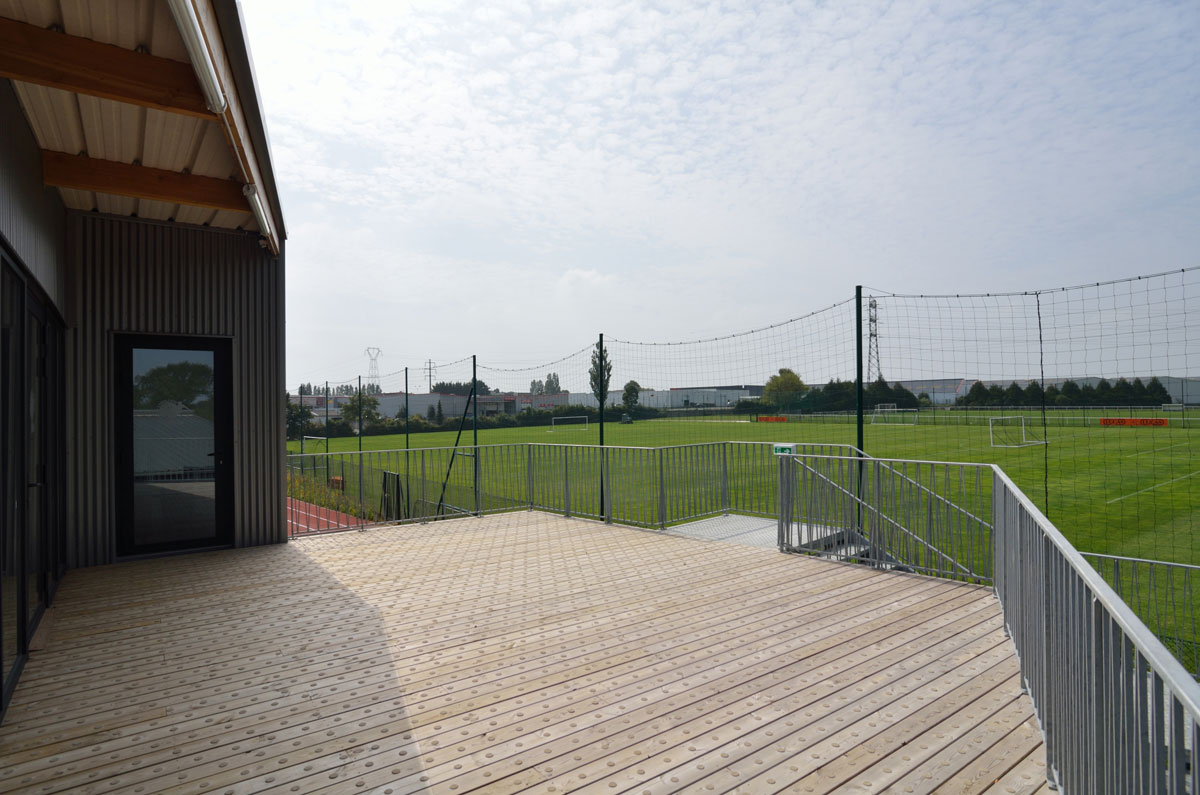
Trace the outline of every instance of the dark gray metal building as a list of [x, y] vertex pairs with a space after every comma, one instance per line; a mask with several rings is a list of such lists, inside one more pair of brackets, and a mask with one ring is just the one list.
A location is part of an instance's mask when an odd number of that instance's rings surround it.
[[2, 714], [58, 582], [67, 570], [135, 556], [284, 541], [284, 226], [242, 21], [236, 0], [115, 0], [101, 4], [33, 0], [0, 6], [0, 455], [0, 673]]

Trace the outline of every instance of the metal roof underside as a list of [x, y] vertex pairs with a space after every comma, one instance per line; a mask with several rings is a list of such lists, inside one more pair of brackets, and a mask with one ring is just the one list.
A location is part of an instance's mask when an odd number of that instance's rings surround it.
[[[13, 86], [41, 149], [174, 172], [242, 182], [239, 166], [220, 122], [15, 80]], [[164, 0], [0, 0], [0, 17], [188, 64], [188, 52]], [[254, 213], [183, 204], [59, 187], [64, 204], [71, 209], [260, 232]]]

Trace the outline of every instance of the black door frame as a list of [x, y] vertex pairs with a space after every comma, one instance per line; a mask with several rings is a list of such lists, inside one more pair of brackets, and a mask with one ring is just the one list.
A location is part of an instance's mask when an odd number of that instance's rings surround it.
[[[116, 525], [116, 555], [121, 558], [228, 547], [233, 546], [234, 489], [232, 391], [232, 338], [225, 337], [114, 333], [113, 338], [114, 412], [114, 497]], [[214, 434], [214, 466], [216, 514], [216, 537], [202, 541], [190, 540], [140, 546], [133, 543], [134, 482], [133, 477], [133, 396], [132, 353], [135, 348], [152, 348], [205, 351], [213, 352]]]

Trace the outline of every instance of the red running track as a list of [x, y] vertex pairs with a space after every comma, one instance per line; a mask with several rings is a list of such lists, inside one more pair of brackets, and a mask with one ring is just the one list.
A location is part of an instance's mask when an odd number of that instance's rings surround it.
[[362, 520], [352, 515], [292, 498], [287, 499], [287, 523], [289, 536], [311, 533], [327, 532], [360, 526]]

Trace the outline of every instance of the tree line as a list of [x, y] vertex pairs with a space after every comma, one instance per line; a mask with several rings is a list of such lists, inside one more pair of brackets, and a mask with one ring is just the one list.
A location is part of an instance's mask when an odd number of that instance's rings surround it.
[[[1095, 385], [1087, 384], [1081, 385], [1072, 380], [1066, 380], [1060, 385], [1052, 384], [1044, 390], [1045, 405], [1064, 407], [1089, 406], [1156, 406], [1173, 402], [1170, 394], [1156, 376], [1145, 383], [1139, 378], [1129, 381], [1122, 377], [1113, 382], [1101, 378]], [[1013, 381], [1007, 388], [996, 384], [986, 386], [977, 380], [965, 395], [956, 398], [956, 406], [1011, 406], [1040, 407], [1043, 403], [1043, 391], [1040, 382], [1032, 381], [1024, 389]]]
[[[1021, 407], [1039, 407], [1043, 405], [1063, 407], [1105, 406], [1156, 406], [1172, 402], [1172, 396], [1156, 376], [1144, 383], [1139, 377], [1130, 381], [1122, 377], [1113, 382], [1101, 378], [1095, 385], [1066, 380], [1061, 385], [1052, 384], [1043, 391], [1039, 381], [1031, 381], [1023, 388], [1014, 381], [1006, 387], [997, 384], [987, 385], [979, 381], [974, 382], [966, 394], [957, 397], [954, 405], [961, 407], [988, 406]], [[856, 382], [835, 379], [823, 386], [808, 386], [793, 370], [782, 368], [767, 381], [761, 399], [739, 401], [734, 410], [745, 413], [759, 413], [765, 408], [783, 413], [793, 412], [812, 413], [856, 410]], [[933, 407], [928, 393], [915, 394], [900, 382], [890, 384], [880, 377], [864, 388], [864, 407], [869, 411], [882, 404], [894, 404], [898, 408], [916, 408]]]
[[[834, 379], [822, 386], [809, 386], [791, 369], [781, 368], [777, 374], [770, 377], [764, 387], [762, 397], [756, 400], [744, 399], [737, 403], [734, 410], [743, 413], [760, 413], [765, 409], [786, 413], [847, 412], [857, 409], [857, 386], [855, 381]], [[898, 408], [914, 408], [933, 405], [927, 394], [916, 395], [901, 383], [890, 384], [881, 377], [864, 388], [864, 405], [869, 411], [882, 404], [893, 404]]]

